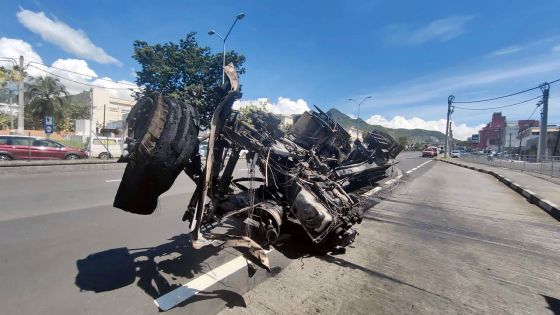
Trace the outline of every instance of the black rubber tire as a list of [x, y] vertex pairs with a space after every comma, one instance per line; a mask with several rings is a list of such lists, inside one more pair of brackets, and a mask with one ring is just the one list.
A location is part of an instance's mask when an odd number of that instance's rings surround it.
[[13, 159], [8, 155], [4, 154], [0, 154], [0, 161], [10, 161]]
[[199, 125], [198, 112], [190, 105], [155, 93], [153, 97], [144, 97], [135, 104], [127, 119], [129, 137], [134, 139], [135, 145], [131, 148], [128, 163], [114, 201], [114, 206], [128, 212], [139, 214], [152, 214], [156, 208], [158, 197], [170, 188], [176, 178], [182, 171], [193, 155], [197, 154]]
[[81, 158], [78, 155], [74, 154], [70, 154], [66, 156], [65, 159], [68, 160], [76, 160]]
[[105, 160], [107, 160], [111, 157], [109, 153], [105, 152], [103, 152], [98, 155], [98, 159]]

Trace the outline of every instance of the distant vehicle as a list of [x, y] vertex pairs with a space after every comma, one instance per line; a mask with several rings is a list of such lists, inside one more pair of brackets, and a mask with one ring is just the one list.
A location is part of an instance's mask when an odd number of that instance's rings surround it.
[[123, 146], [122, 139], [118, 137], [98, 137], [93, 138], [92, 145], [89, 149], [89, 136], [86, 142], [85, 148], [88, 153], [90, 157], [96, 157], [105, 160], [111, 158], [119, 158], [122, 154]]
[[86, 152], [79, 148], [69, 147], [55, 141], [39, 137], [17, 136], [9, 136], [0, 136], [0, 161], [24, 159], [39, 160], [44, 160], [65, 159], [70, 160], [87, 158]]
[[438, 153], [438, 149], [434, 147], [430, 147], [425, 149], [422, 151], [422, 157], [437, 157]]
[[461, 156], [461, 152], [457, 150], [455, 150], [451, 152], [450, 155], [453, 158], [459, 158]]

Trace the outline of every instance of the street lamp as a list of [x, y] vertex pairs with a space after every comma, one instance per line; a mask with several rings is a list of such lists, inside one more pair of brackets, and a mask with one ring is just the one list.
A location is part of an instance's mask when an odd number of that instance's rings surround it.
[[223, 42], [223, 55], [222, 74], [222, 86], [225, 82], [225, 65], [226, 45], [226, 41], [235, 25], [237, 21], [242, 19], [245, 17], [245, 13], [239, 13], [234, 21], [225, 37], [221, 36], [219, 33], [212, 29], [207, 33], [210, 35], [217, 35]]
[[360, 102], [359, 103], [355, 100], [351, 98], [347, 99], [356, 103], [357, 103], [358, 107], [357, 124], [357, 138], [359, 138], [359, 128], [360, 120], [359, 122], [360, 116], [360, 105], [368, 99], [372, 98], [370, 97], [372, 96], [367, 96]]

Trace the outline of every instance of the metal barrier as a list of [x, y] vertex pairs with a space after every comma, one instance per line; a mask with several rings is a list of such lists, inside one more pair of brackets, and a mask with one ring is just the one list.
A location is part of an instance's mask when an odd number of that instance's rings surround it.
[[549, 156], [544, 159], [545, 160], [539, 161], [537, 155], [509, 155], [495, 156], [471, 154], [462, 154], [459, 159], [469, 162], [496, 166], [513, 169], [549, 175], [555, 177], [560, 177], [560, 156]]

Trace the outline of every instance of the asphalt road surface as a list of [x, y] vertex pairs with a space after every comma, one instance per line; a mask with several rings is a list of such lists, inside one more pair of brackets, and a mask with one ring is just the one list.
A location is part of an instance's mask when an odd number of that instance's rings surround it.
[[[0, 314], [158, 314], [164, 307], [171, 314], [215, 314], [219, 312], [264, 314], [271, 313], [342, 313], [363, 314], [382, 313], [513, 312], [545, 313], [553, 308], [559, 296], [560, 248], [558, 222], [488, 176], [421, 157], [416, 153], [401, 153], [399, 167], [403, 172], [402, 180], [393, 190], [384, 192], [358, 229], [360, 233], [355, 244], [344, 253], [314, 257], [299, 252], [273, 251], [269, 253], [272, 272], [250, 268], [238, 250], [205, 248], [197, 251], [187, 245], [186, 225], [180, 220], [195, 185], [183, 175], [163, 197], [154, 216], [141, 216], [125, 213], [110, 206], [122, 171], [111, 171], [3, 176], [0, 182]], [[185, 284], [206, 288], [198, 292], [185, 291]], [[247, 174], [241, 167], [237, 174]]]

